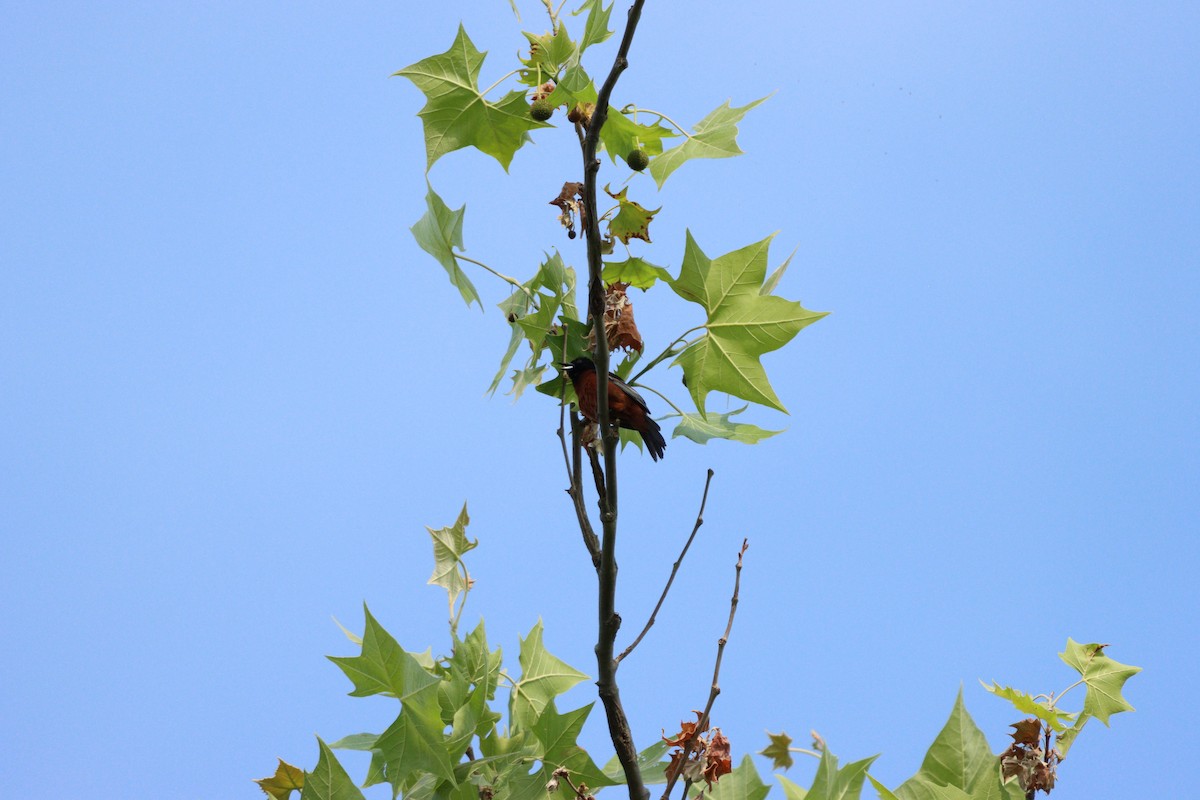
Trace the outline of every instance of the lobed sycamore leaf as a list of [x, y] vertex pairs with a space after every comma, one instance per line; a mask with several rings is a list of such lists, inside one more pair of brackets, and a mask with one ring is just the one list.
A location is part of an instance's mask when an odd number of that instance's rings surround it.
[[445, 781], [454, 781], [453, 763], [443, 732], [445, 726], [438, 711], [436, 690], [429, 695], [417, 698], [417, 702], [406, 703], [394, 723], [378, 737], [376, 747], [385, 764], [384, 770], [388, 781], [398, 791], [415, 777], [424, 773]]
[[894, 792], [901, 800], [920, 800], [955, 797], [1005, 799], [1017, 800], [1022, 794], [1011, 785], [1002, 785], [999, 761], [991, 750], [986, 738], [966, 710], [960, 689], [950, 716], [930, 747], [917, 774], [900, 785]]
[[730, 418], [745, 411], [749, 406], [743, 407], [724, 414], [711, 414], [704, 416], [697, 414], [681, 414], [681, 421], [672, 434], [672, 438], [683, 436], [699, 444], [705, 444], [712, 439], [725, 439], [750, 445], [784, 432], [780, 430], [766, 430], [750, 424], [730, 422]]
[[255, 779], [261, 790], [274, 800], [287, 800], [293, 790], [303, 790], [305, 775], [304, 771], [279, 759], [275, 774], [267, 778]]
[[482, 303], [475, 287], [459, 266], [453, 248], [463, 249], [462, 227], [466, 204], [453, 212], [427, 182], [426, 212], [410, 229], [419, 246], [434, 257], [448, 273], [451, 282], [458, 290], [469, 307], [472, 302], [479, 303], [482, 310]]
[[552, 700], [542, 712], [533, 726], [532, 731], [540, 746], [538, 755], [542, 762], [543, 775], [538, 788], [543, 791], [555, 768], [565, 767], [571, 771], [573, 781], [586, 783], [591, 789], [611, 785], [615, 782], [602, 772], [585, 750], [576, 743], [594, 703], [559, 715]]
[[793, 739], [784, 732], [773, 734], [768, 731], [767, 735], [770, 741], [769, 745], [758, 753], [772, 760], [772, 769], [790, 769], [794, 764], [794, 760], [791, 754], [790, 749]]
[[687, 385], [699, 412], [706, 416], [705, 403], [709, 391], [720, 391], [785, 412], [785, 408], [770, 384], [760, 361], [761, 355], [782, 347], [802, 329], [828, 314], [804, 309], [799, 303], [761, 292], [765, 279], [769, 244], [774, 235], [715, 259], [707, 258], [688, 231], [680, 277], [670, 282], [671, 288], [684, 299], [701, 305], [707, 312], [704, 335], [685, 349], [673, 362], [683, 368]]
[[543, 645], [543, 626], [540, 619], [525, 639], [520, 640], [519, 661], [522, 671], [520, 679], [513, 685], [510, 700], [510, 717], [514, 725], [530, 728], [553, 699], [588, 677], [551, 654]]
[[1049, 707], [1047, 703], [1037, 700], [1032, 696], [1019, 690], [1009, 687], [1003, 687], [995, 682], [990, 685], [980, 681], [984, 688], [989, 692], [999, 697], [1009, 700], [1018, 711], [1031, 714], [1047, 723], [1057, 732], [1065, 731], [1070, 723], [1074, 720], [1075, 714], [1060, 711]]
[[578, 45], [578, 51], [581, 55], [591, 45], [601, 43], [611, 37], [613, 31], [608, 28], [610, 17], [613, 7], [612, 3], [605, 7], [602, 0], [587, 0], [571, 15], [578, 16], [586, 11], [588, 15], [585, 25], [583, 36]]
[[427, 671], [414, 656], [401, 648], [394, 638], [378, 623], [364, 604], [364, 611], [366, 620], [360, 655], [352, 657], [327, 657], [334, 663], [338, 665], [355, 686], [350, 696], [368, 696], [376, 694], [392, 695], [404, 701], [427, 691], [436, 686], [438, 679]]
[[1124, 682], [1142, 668], [1121, 664], [1109, 658], [1102, 653], [1104, 646], [1096, 643], [1082, 645], [1069, 638], [1065, 652], [1059, 654], [1062, 660], [1080, 672], [1086, 691], [1083, 710], [1078, 714], [1072, 727], [1056, 736], [1056, 747], [1062, 757], [1066, 756], [1076, 738], [1093, 715], [1108, 725], [1108, 719], [1114, 713], [1133, 710], [1132, 706], [1125, 700], [1121, 692]]
[[496, 103], [486, 100], [478, 88], [478, 76], [486, 54], [478, 51], [460, 24], [455, 40], [447, 51], [421, 60], [392, 74], [410, 79], [426, 97], [426, 104], [419, 113], [423, 123], [427, 156], [427, 171], [442, 155], [471, 145], [493, 157], [507, 170], [516, 151], [528, 140], [530, 130], [549, 126], [532, 119], [524, 91], [512, 91]]
[[426, 528], [433, 542], [435, 566], [432, 575], [426, 583], [443, 587], [447, 591], [452, 617], [455, 604], [460, 594], [469, 590], [472, 581], [462, 559], [463, 555], [478, 546], [478, 540], [469, 540], [466, 535], [466, 528], [469, 523], [466, 502], [453, 525], [438, 529]]
[[738, 130], [737, 125], [750, 110], [765, 101], [768, 97], [763, 97], [744, 106], [735, 108], [727, 101], [702, 119], [694, 128], [690, 136], [681, 144], [664, 152], [650, 163], [649, 171], [660, 188], [671, 174], [687, 161], [696, 158], [725, 158], [743, 154], [736, 141]]
[[562, 69], [578, 52], [576, 45], [571, 41], [565, 26], [560, 25], [556, 32], [537, 35], [527, 32], [523, 32], [531, 45], [529, 58], [520, 60], [526, 66], [521, 72], [519, 78], [522, 83], [531, 86], [537, 86], [556, 77]]
[[658, 280], [671, 281], [671, 275], [666, 269], [650, 263], [638, 257], [631, 257], [621, 262], [605, 262], [602, 274], [602, 279], [607, 285], [619, 282], [644, 290], [649, 289]]
[[300, 800], [365, 800], [363, 795], [327, 745], [318, 737], [320, 753], [317, 765], [312, 771], [306, 774]]
[[618, 202], [618, 210], [616, 215], [608, 221], [608, 238], [619, 240], [627, 245], [631, 238], [636, 238], [650, 243], [648, 227], [653, 218], [661, 209], [647, 210], [639, 204], [627, 199], [628, 187], [622, 188], [619, 193], [612, 193], [607, 185], [604, 191]]
[[1119, 663], [1104, 654], [1103, 650], [1107, 645], [1094, 643], [1080, 644], [1069, 638], [1065, 651], [1059, 654], [1061, 659], [1080, 673], [1087, 687], [1087, 691], [1081, 716], [1093, 716], [1108, 726], [1111, 714], [1135, 710], [1124, 698], [1122, 692], [1125, 681], [1142, 670], [1138, 667]]

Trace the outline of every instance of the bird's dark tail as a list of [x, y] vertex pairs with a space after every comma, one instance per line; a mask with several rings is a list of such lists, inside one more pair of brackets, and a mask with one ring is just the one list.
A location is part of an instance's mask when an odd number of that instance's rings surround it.
[[647, 415], [645, 418], [645, 428], [640, 433], [653, 460], [656, 462], [663, 457], [666, 445], [665, 439], [657, 422]]

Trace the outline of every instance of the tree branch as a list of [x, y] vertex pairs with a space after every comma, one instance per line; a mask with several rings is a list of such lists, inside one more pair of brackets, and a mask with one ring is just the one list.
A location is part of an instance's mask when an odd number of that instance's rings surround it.
[[616, 661], [619, 663], [634, 650], [656, 621], [656, 615], [661, 608], [670, 589], [683, 560], [703, 522], [703, 515], [709, 489], [714, 474], [713, 469], [708, 469], [707, 475], [699, 510], [694, 527], [683, 548], [678, 558], [674, 563], [668, 580], [661, 595], [644, 628], [634, 641], [617, 656]]
[[597, 419], [604, 444], [604, 489], [599, 499], [602, 534], [598, 606], [598, 637], [596, 647], [598, 670], [598, 693], [605, 708], [610, 736], [623, 769], [631, 800], [646, 800], [649, 795], [643, 781], [629, 724], [620, 701], [616, 678], [617, 662], [613, 657], [614, 641], [621, 622], [614, 608], [617, 567], [615, 557], [618, 500], [617, 487], [617, 433], [611, 419], [607, 393], [610, 356], [604, 325], [604, 298], [601, 240], [596, 209], [599, 134], [607, 119], [611, 94], [621, 74], [628, 66], [628, 56], [644, 2], [635, 0], [629, 10], [625, 29], [613, 65], [598, 94], [582, 145], [584, 176], [584, 226], [587, 248], [589, 283], [588, 305], [595, 335], [595, 345], [592, 358], [597, 374]]

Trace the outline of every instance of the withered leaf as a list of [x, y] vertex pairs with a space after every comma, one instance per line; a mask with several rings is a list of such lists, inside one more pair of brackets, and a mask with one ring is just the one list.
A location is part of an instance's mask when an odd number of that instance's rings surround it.
[[1033, 746], [1037, 746], [1042, 730], [1042, 725], [1039, 719], [1033, 718], [1029, 718], [1011, 725], [1015, 730], [1011, 735], [1015, 743], [1024, 745]]
[[718, 781], [721, 776], [731, 772], [731, 746], [729, 741], [718, 728], [714, 730], [708, 744], [704, 760], [703, 777], [710, 788], [714, 782]]

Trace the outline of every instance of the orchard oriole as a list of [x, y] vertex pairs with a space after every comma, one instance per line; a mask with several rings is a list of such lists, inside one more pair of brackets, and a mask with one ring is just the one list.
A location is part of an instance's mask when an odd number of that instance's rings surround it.
[[[619, 426], [640, 433], [654, 462], [663, 457], [666, 443], [659, 426], [650, 415], [644, 399], [615, 374], [610, 373], [607, 388], [609, 413], [612, 420]], [[593, 361], [586, 357], [582, 357], [562, 366], [564, 373], [572, 383], [578, 402], [579, 409], [585, 418], [594, 423], [598, 422], [597, 407], [597, 372]]]

